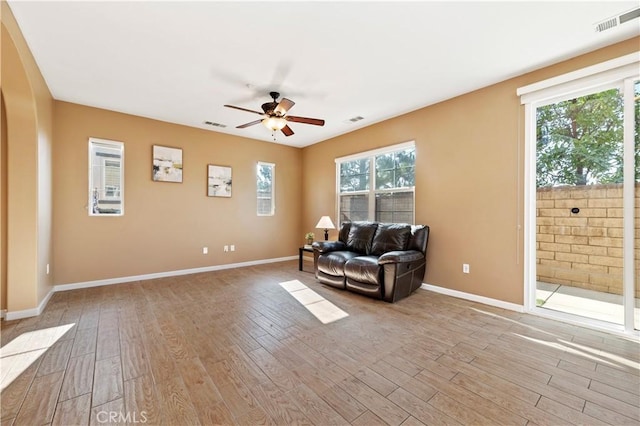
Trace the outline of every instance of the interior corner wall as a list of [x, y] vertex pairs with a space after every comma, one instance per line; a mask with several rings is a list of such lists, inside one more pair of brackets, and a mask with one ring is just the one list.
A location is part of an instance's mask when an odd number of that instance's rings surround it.
[[[52, 236], [53, 218], [52, 154], [53, 146], [53, 132], [52, 128], [53, 110], [53, 99], [45, 93], [41, 93], [41, 100], [36, 102], [39, 128], [37, 143], [37, 213], [37, 281], [38, 285], [37, 294], [38, 303], [42, 302], [49, 295], [53, 288], [53, 277], [47, 269], [47, 265], [52, 264], [53, 252]], [[48, 126], [43, 126], [42, 123], [48, 123]]]
[[0, 93], [0, 310], [5, 311], [7, 308], [7, 129], [6, 110], [4, 100], [4, 96]]
[[[161, 273], [171, 274], [178, 271], [276, 259], [295, 255], [303, 238], [299, 232], [301, 211], [301, 149], [283, 145], [244, 138], [56, 100], [54, 110], [53, 186], [54, 192], [53, 268], [55, 284], [75, 284]], [[124, 142], [124, 216], [88, 216], [88, 141], [90, 137]], [[183, 153], [183, 183], [156, 182], [152, 180], [152, 154], [153, 144], [181, 148]], [[275, 216], [257, 216], [256, 169], [258, 161], [275, 163]], [[207, 164], [232, 167], [232, 194], [230, 198], [207, 196]], [[223, 245], [235, 245], [236, 251], [223, 252]], [[208, 247], [208, 254], [203, 254], [203, 247]]]
[[7, 291], [6, 303], [8, 315], [17, 312], [35, 312], [52, 290], [51, 276], [46, 274], [46, 266], [50, 261], [52, 252], [51, 239], [52, 216], [51, 161], [53, 126], [52, 118], [53, 99], [27, 44], [7, 3], [1, 1], [2, 38], [1, 86], [6, 116], [6, 138], [7, 148], [6, 169], [7, 183], [5, 196], [7, 222], [6, 257]]
[[[411, 140], [416, 142], [416, 223], [429, 225], [431, 230], [427, 256], [427, 272], [423, 282], [445, 288], [520, 305], [524, 303], [523, 229], [524, 215], [524, 111], [516, 94], [516, 88], [637, 51], [640, 42], [637, 37], [455, 98], [304, 148], [302, 157], [304, 170], [303, 195], [304, 215], [303, 230], [312, 229], [319, 217], [327, 214], [336, 215], [335, 158]], [[470, 264], [470, 274], [462, 273], [462, 263]]]

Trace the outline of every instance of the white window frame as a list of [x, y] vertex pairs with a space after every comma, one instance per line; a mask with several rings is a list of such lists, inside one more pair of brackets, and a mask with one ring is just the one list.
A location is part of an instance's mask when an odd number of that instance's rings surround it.
[[[362, 152], [341, 157], [335, 159], [336, 169], [336, 201], [335, 222], [339, 227], [340, 223], [340, 199], [341, 195], [369, 195], [368, 200], [368, 221], [375, 221], [375, 208], [376, 194], [407, 192], [411, 192], [413, 196], [413, 207], [411, 223], [415, 225], [415, 186], [389, 189], [377, 189], [375, 183], [376, 168], [375, 167], [375, 157], [379, 155], [387, 154], [410, 149], [415, 149], [415, 141], [409, 141], [377, 149]], [[340, 172], [341, 164], [347, 162], [364, 159], [368, 157], [370, 162], [369, 173], [369, 180], [370, 186], [368, 190], [356, 191], [341, 193], [340, 186]], [[415, 163], [414, 165], [414, 174], [415, 172]]]
[[[125, 152], [123, 142], [90, 137], [88, 140], [88, 199], [87, 210], [89, 216], [100, 216], [104, 217], [111, 216], [123, 216], [125, 211], [125, 195], [124, 188], [125, 182], [124, 178]], [[94, 186], [92, 169], [94, 153], [94, 144], [108, 145], [114, 148], [120, 150], [120, 158], [116, 159], [102, 159], [102, 175], [103, 193], [105, 188], [106, 161], [118, 161], [120, 166], [120, 185], [119, 196], [109, 197], [103, 199], [115, 200], [116, 199], [120, 201], [120, 213], [94, 213], [92, 207]]]
[[[257, 216], [274, 216], [276, 208], [275, 199], [276, 170], [276, 164], [272, 163], [259, 161], [256, 167], [256, 202], [257, 200], [256, 208]], [[261, 213], [258, 209], [258, 200], [261, 200], [259, 191], [257, 178], [258, 174], [258, 168], [266, 166], [271, 168], [271, 204], [269, 213]]]
[[544, 309], [536, 306], [536, 172], [536, 111], [539, 107], [562, 101], [613, 88], [619, 88], [625, 97], [624, 110], [625, 117], [634, 117], [633, 91], [633, 82], [639, 78], [640, 52], [630, 54], [572, 72], [519, 88], [516, 92], [525, 108], [525, 130], [524, 198], [524, 291], [525, 311], [539, 315], [610, 331], [638, 336], [640, 333], [634, 329], [633, 307], [634, 303], [634, 228], [635, 180], [633, 128], [633, 120], [625, 120], [624, 139], [625, 144], [623, 209], [625, 218], [623, 248], [623, 261], [625, 266], [623, 280], [623, 288], [625, 316], [623, 326]]

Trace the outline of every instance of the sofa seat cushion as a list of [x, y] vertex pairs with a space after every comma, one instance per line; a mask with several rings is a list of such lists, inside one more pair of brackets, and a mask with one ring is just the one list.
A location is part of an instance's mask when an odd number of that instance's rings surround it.
[[344, 269], [344, 274], [347, 280], [379, 286], [381, 282], [382, 267], [378, 263], [378, 256], [357, 256], [346, 262]]
[[332, 252], [326, 253], [319, 257], [317, 263], [318, 263], [317, 267], [318, 271], [328, 275], [343, 277], [345, 265], [349, 260], [355, 258], [359, 254], [349, 251], [336, 251]]
[[337, 276], [326, 274], [318, 270], [317, 275], [318, 281], [326, 285], [327, 285], [344, 290], [346, 289], [345, 276]]
[[383, 288], [381, 284], [372, 284], [364, 283], [352, 280], [347, 277], [344, 288], [348, 290], [374, 298], [378, 299], [382, 299]]

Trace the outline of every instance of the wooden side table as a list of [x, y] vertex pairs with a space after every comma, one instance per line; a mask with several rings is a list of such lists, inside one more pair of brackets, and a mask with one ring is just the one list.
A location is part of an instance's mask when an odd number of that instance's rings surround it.
[[309, 246], [304, 246], [299, 248], [299, 271], [303, 271], [303, 252], [309, 252], [313, 253], [313, 249]]

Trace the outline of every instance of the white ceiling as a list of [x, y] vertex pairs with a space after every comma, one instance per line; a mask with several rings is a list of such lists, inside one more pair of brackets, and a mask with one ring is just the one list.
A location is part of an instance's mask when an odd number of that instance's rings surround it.
[[[52, 1], [38, 2], [9, 0], [9, 4], [55, 99], [112, 110], [224, 133], [273, 142], [272, 133], [261, 125], [236, 130], [235, 126], [261, 118], [254, 114], [222, 107], [227, 103], [258, 111], [261, 104], [270, 100], [268, 92], [274, 90], [296, 102], [289, 114], [326, 119], [325, 127], [290, 123], [295, 135], [287, 137], [277, 132], [275, 142], [300, 147], [306, 146], [542, 67], [640, 34], [639, 19], [601, 33], [594, 32], [594, 24], [638, 6], [638, 1], [536, 2], [361, 2], [178, 2]], [[223, 129], [206, 126], [205, 120], [228, 125]], [[355, 124], [347, 120], [358, 115], [365, 119]]]

